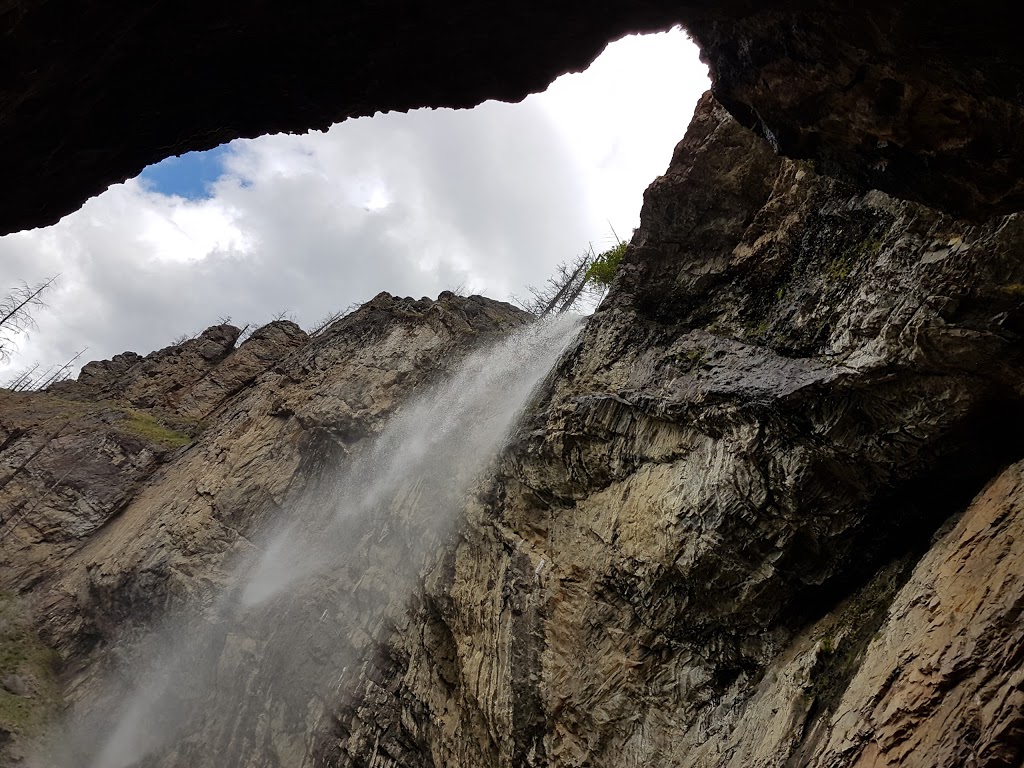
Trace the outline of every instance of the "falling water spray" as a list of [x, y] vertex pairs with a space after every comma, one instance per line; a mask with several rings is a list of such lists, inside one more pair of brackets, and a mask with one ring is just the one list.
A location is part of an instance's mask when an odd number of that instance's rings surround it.
[[[140, 652], [147, 673], [127, 693], [113, 722], [82, 721], [69, 727], [58, 748], [60, 765], [99, 768], [191, 766], [201, 761], [222, 766], [305, 763], [316, 719], [345, 696], [335, 683], [366, 649], [369, 636], [388, 613], [404, 611], [425, 559], [438, 550], [458, 519], [466, 499], [501, 450], [515, 422], [539, 384], [578, 333], [579, 319], [562, 316], [534, 323], [489, 348], [470, 355], [449, 379], [406, 404], [363, 450], [355, 452], [348, 464], [274, 520], [259, 554], [239, 564], [232, 584], [199, 619], [169, 621]], [[260, 751], [272, 753], [266, 762], [256, 756]]]

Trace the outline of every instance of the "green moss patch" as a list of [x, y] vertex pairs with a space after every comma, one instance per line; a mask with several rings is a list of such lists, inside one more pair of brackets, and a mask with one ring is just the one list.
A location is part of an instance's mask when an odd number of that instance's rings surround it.
[[0, 679], [15, 675], [24, 682], [27, 691], [21, 695], [0, 688], [0, 727], [20, 736], [30, 739], [41, 734], [45, 725], [58, 710], [60, 699], [55, 675], [58, 662], [57, 655], [40, 641], [33, 628], [28, 613], [17, 599], [6, 593], [0, 593]]
[[826, 262], [822, 273], [826, 283], [833, 283], [845, 280], [857, 266], [870, 266], [870, 262], [876, 259], [882, 248], [882, 241], [868, 234], [864, 239], [856, 241]]
[[180, 447], [191, 442], [192, 438], [188, 435], [165, 426], [152, 416], [133, 410], [125, 410], [126, 418], [121, 425], [123, 429], [153, 442], [172, 448]]
[[1024, 298], [1024, 284], [1020, 283], [1010, 283], [1000, 287], [1000, 290], [1007, 295], [1016, 298]]

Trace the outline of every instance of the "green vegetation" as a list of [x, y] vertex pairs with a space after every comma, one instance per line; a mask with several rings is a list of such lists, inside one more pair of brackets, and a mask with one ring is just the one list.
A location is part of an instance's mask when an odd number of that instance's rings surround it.
[[17, 675], [25, 681], [29, 690], [28, 695], [17, 695], [0, 688], [0, 727], [31, 737], [41, 732], [42, 727], [57, 708], [59, 701], [55, 678], [57, 656], [53, 651], [42, 644], [31, 629], [29, 620], [22, 612], [16, 599], [10, 594], [0, 592], [0, 676]]
[[876, 258], [881, 250], [882, 244], [881, 240], [872, 237], [868, 237], [853, 245], [846, 251], [828, 261], [823, 270], [823, 274], [827, 282], [838, 282], [847, 278], [854, 267], [861, 264], [869, 265], [870, 261]]
[[698, 367], [703, 363], [708, 352], [708, 348], [694, 348], [686, 351], [684, 354], [688, 364], [688, 368], [691, 370]]
[[170, 448], [175, 448], [183, 446], [191, 442], [192, 438], [186, 434], [169, 428], [157, 421], [153, 416], [132, 410], [125, 410], [126, 418], [122, 424], [123, 428], [148, 440], [159, 443]]
[[824, 276], [827, 282], [837, 282], [845, 279], [849, 275], [852, 263], [852, 259], [849, 254], [833, 258], [826, 265], [823, 271]]
[[759, 319], [753, 318], [743, 321], [741, 325], [745, 336], [752, 339], [762, 339], [768, 332], [771, 326], [770, 320], [766, 316]]
[[597, 255], [590, 264], [586, 272], [586, 280], [590, 283], [605, 289], [609, 288], [612, 282], [628, 246], [628, 242], [620, 241], [613, 247]]
[[600, 302], [609, 289], [628, 246], [627, 242], [619, 240], [613, 229], [612, 233], [616, 239], [616, 245], [596, 255], [592, 247], [569, 262], [558, 264], [555, 274], [549, 277], [545, 285], [538, 288], [531, 285], [525, 286], [530, 298], [520, 298], [513, 295], [511, 299], [523, 309], [538, 317], [572, 311], [584, 297], [588, 296], [596, 304]]
[[1020, 283], [1011, 283], [1002, 286], [1000, 290], [1007, 295], [1017, 298], [1024, 297], [1024, 284]]

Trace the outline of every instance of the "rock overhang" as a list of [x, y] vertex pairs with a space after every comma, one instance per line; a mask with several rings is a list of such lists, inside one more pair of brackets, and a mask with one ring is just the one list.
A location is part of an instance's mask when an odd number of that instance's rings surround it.
[[1024, 55], [1003, 19], [1009, 3], [987, 0], [966, 5], [952, 2], [844, 3], [838, 0], [585, 2], [574, 0], [520, 4], [453, 2], [439, 8], [405, 1], [383, 8], [372, 4], [199, 3], [162, 0], [55, 8], [42, 0], [25, 0], [0, 8], [4, 39], [0, 84], [0, 162], [6, 181], [0, 213], [0, 233], [47, 225], [78, 208], [87, 199], [166, 156], [208, 148], [238, 137], [321, 129], [349, 117], [429, 106], [469, 107], [488, 99], [515, 101], [540, 90], [560, 74], [585, 68], [611, 39], [682, 24], [697, 41], [710, 68], [715, 96], [745, 125], [765, 136], [782, 155], [814, 160], [817, 170], [968, 218], [979, 219], [1024, 209], [1024, 140], [1017, 129], [1024, 118], [1024, 100], [1017, 86], [1024, 74]]

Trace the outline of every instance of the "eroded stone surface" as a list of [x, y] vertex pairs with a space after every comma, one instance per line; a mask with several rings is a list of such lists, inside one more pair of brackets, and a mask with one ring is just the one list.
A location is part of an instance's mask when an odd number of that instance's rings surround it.
[[831, 735], [810, 764], [819, 766], [974, 765], [1018, 765], [1024, 752], [1024, 660], [1021, 655], [1024, 629], [1019, 619], [1024, 602], [1024, 513], [1024, 466], [1018, 463], [999, 476], [969, 508], [962, 519], [923, 558], [889, 610], [888, 616], [841, 700], [830, 724]]
[[[168, 612], [188, 611], [220, 594], [237, 560], [253, 549], [249, 538], [270, 518], [298, 514], [304, 487], [337, 470], [349, 450], [379, 430], [382, 420], [412, 393], [429, 384], [472, 349], [522, 325], [528, 316], [507, 305], [478, 297], [460, 298], [445, 292], [438, 301], [398, 299], [384, 293], [299, 347], [292, 324], [271, 324], [231, 353], [216, 349], [216, 364], [196, 379], [192, 344], [155, 353], [110, 376], [88, 375], [81, 384], [64, 388], [76, 401], [38, 393], [10, 396], [38, 421], [48, 408], [84, 413], [89, 419], [96, 408], [114, 409], [116, 401], [89, 402], [90, 391], [142, 407], [137, 398], [147, 392], [154, 412], [190, 413], [198, 401], [221, 406], [203, 431], [142, 487], [138, 479], [158, 469], [155, 457], [142, 475], [130, 474], [131, 461], [84, 467], [76, 487], [79, 495], [51, 494], [46, 505], [30, 505], [4, 528], [18, 544], [6, 549], [0, 567], [5, 588], [26, 590], [25, 609], [34, 611], [47, 643], [66, 660], [65, 702], [91, 714], [119, 705], [125, 693], [105, 687], [105, 672], [118, 662], [108, 646], [118, 643], [128, 662], [144, 651], [131, 645]], [[23, 435], [5, 445], [4, 458], [37, 479], [75, 465], [76, 448], [46, 444], [44, 425], [17, 423]], [[241, 686], [251, 679], [262, 686], [258, 673], [295, 645], [285, 635], [304, 629], [304, 617], [275, 634], [276, 646], [239, 637], [239, 648], [228, 641], [220, 663]], [[269, 735], [265, 744], [242, 741], [221, 754], [221, 759], [260, 760], [273, 753], [286, 760], [301, 758], [304, 717], [296, 710], [296, 722]], [[209, 739], [177, 756], [188, 764], [206, 758], [227, 729], [258, 727], [258, 714], [238, 711], [236, 720], [211, 720]], [[93, 445], [114, 440], [118, 422], [76, 424], [87, 443], [80, 448], [94, 465], [106, 456]], [[117, 517], [90, 515], [107, 493], [118, 495]], [[319, 676], [323, 672], [303, 659], [292, 674]], [[46, 479], [25, 484], [24, 496], [46, 490]], [[268, 348], [293, 352], [269, 358], [259, 355], [277, 337], [285, 339]], [[256, 696], [251, 703], [257, 711], [273, 702]], [[306, 594], [295, 601], [306, 608], [316, 596]], [[48, 450], [34, 453], [31, 448], [42, 440]], [[234, 394], [230, 391], [243, 379], [248, 386]], [[176, 372], [179, 386], [167, 387]], [[379, 567], [394, 572], [387, 560]]]
[[[242, 702], [241, 708], [217, 707], [184, 739], [155, 751], [151, 765], [286, 765], [414, 767], [589, 766], [1012, 765], [1020, 739], [1017, 528], [1020, 461], [1024, 248], [1019, 215], [973, 225], [922, 206], [817, 175], [809, 164], [782, 159], [708, 95], [666, 173], [648, 189], [638, 230], [609, 295], [536, 398], [493, 474], [468, 496], [455, 529], [438, 531], [423, 525], [422, 486], [412, 481], [378, 517], [358, 520], [338, 541], [340, 565], [257, 614], [248, 627], [226, 630], [195, 671], [218, 681], [203, 703]], [[64, 656], [64, 695], [72, 707], [102, 712], [116, 703], [99, 685], [105, 671], [138, 662], [115, 638], [138, 638], [163, 616], [189, 606], [216, 627], [212, 597], [228, 580], [233, 560], [253, 550], [250, 534], [275, 514], [301, 522], [308, 509], [292, 503], [360, 449], [397, 405], [481, 343], [525, 322], [521, 313], [494, 302], [443, 295], [436, 303], [383, 296], [285, 356], [217, 407], [205, 432], [137, 490], [119, 516], [91, 533], [57, 573], [30, 579], [31, 549], [21, 550], [26, 600], [42, 621], [42, 638]]]
[[[962, 507], [1003, 462], [1020, 455], [1019, 422], [1020, 221], [1015, 217], [974, 227], [878, 193], [863, 194], [775, 155], [706, 98], [667, 172], [646, 194], [642, 223], [609, 298], [595, 315], [496, 478], [467, 509], [461, 537], [426, 575], [417, 613], [378, 641], [384, 665], [368, 660], [320, 747], [317, 765], [420, 765], [695, 766], [808, 764], [820, 758], [829, 719], [871, 636], [848, 627], [874, 628], [939, 522]], [[930, 764], [955, 764], [955, 755], [937, 749]]]
[[197, 336], [142, 357], [129, 351], [111, 359], [86, 363], [77, 379], [55, 385], [48, 391], [68, 398], [91, 400], [109, 400], [162, 415], [191, 431], [229, 398], [243, 389], [274, 364], [305, 343], [308, 337], [294, 322], [275, 321], [257, 329], [236, 348], [241, 329], [227, 324], [210, 327]]
[[843, 177], [863, 189], [876, 188], [975, 220], [1020, 209], [1024, 199], [1022, 141], [1014, 126], [1020, 122], [1024, 103], [1012, 83], [1019, 81], [1024, 65], [1012, 29], [994, 22], [1006, 12], [1001, 2], [960, 3], [914, 1], [897, 3], [872, 2], [744, 3], [721, 17], [696, 21], [690, 26], [710, 67], [716, 96], [744, 123], [766, 137], [775, 149], [786, 156], [814, 160], [819, 172]]

